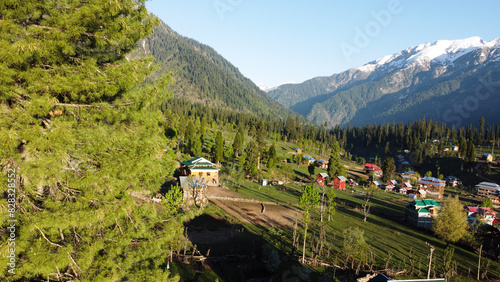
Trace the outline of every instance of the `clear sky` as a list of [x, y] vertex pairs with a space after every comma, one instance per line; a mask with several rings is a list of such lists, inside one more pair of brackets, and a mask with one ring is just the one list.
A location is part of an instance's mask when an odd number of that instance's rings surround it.
[[192, 38], [211, 47], [237, 67], [246, 76], [256, 83], [274, 86], [287, 82], [300, 82], [318, 76], [329, 76], [418, 44], [443, 39], [451, 40], [479, 36], [487, 42], [500, 36], [500, 1], [496, 0], [473, 1], [469, 0], [415, 1], [391, 0], [377, 1], [373, 0], [351, 1], [324, 0], [320, 1], [277, 0], [151, 0], [146, 3], [146, 7], [181, 35]]

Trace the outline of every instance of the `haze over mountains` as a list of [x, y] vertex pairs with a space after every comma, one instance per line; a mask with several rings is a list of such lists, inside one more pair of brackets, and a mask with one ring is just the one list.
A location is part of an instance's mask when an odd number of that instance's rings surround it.
[[500, 122], [499, 106], [500, 98], [500, 38], [487, 42], [478, 37], [473, 37], [461, 40], [442, 40], [432, 43], [426, 43], [411, 47], [392, 55], [388, 55], [359, 67], [350, 69], [344, 72], [327, 77], [317, 77], [298, 84], [286, 84], [268, 92], [272, 98], [316, 123], [321, 124], [327, 122], [329, 126], [350, 124], [359, 125], [372, 123], [413, 121], [424, 117], [460, 126], [471, 122], [476, 123], [482, 115], [490, 122]]

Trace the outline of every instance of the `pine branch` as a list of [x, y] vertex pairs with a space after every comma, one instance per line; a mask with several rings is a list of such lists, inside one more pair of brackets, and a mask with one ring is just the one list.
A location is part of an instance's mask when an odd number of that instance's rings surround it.
[[[82, 104], [75, 104], [59, 103], [54, 104], [57, 106], [67, 107], [82, 108], [93, 108], [91, 107], [98, 108], [102, 108], [108, 106], [108, 105], [96, 105]], [[142, 101], [137, 100], [135, 101], [133, 101], [119, 104], [115, 105], [109, 105], [110, 106], [110, 107], [127, 106], [141, 102]]]
[[49, 243], [54, 246], [62, 248], [62, 246], [58, 244], [51, 242], [45, 235], [39, 227], [35, 225], [35, 226], [39, 231], [44, 239]]

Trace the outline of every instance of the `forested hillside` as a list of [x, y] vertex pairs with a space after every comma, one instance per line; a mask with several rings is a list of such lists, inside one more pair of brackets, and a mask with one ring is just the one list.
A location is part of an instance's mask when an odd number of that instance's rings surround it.
[[133, 53], [131, 57], [153, 56], [162, 68], [156, 75], [172, 71], [175, 81], [171, 88], [178, 98], [186, 99], [196, 103], [200, 103], [216, 108], [230, 109], [253, 114], [262, 117], [282, 118], [292, 112], [269, 97], [266, 93], [262, 91], [250, 80], [242, 75], [239, 70], [210, 47], [188, 38], [181, 36], [162, 22], [154, 31], [153, 35], [139, 42], [137, 50]]
[[179, 243], [183, 231], [181, 215], [176, 214], [176, 206], [166, 207], [141, 200], [137, 195], [153, 195], [172, 174], [175, 167], [171, 154], [163, 151], [168, 141], [164, 135], [164, 117], [155, 102], [166, 99], [164, 94], [170, 78], [166, 76], [159, 79], [156, 85], [144, 85], [137, 87], [154, 69], [150, 58], [129, 61], [124, 56], [135, 47], [139, 39], [151, 34], [156, 20], [149, 17], [142, 0], [106, 1], [102, 0], [78, 1], [7, 1], [0, 2], [0, 144], [1, 183], [4, 187], [0, 202], [1, 212], [1, 261], [0, 281], [66, 281], [70, 280], [103, 281], [148, 281], [173, 279], [166, 269], [169, 250]]

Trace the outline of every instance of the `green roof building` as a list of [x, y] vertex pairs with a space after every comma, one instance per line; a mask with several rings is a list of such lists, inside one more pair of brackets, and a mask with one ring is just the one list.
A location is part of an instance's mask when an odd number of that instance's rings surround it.
[[180, 171], [182, 176], [187, 176], [200, 177], [204, 178], [208, 186], [219, 186], [219, 174], [220, 166], [211, 162], [204, 158], [200, 157], [196, 157], [192, 159], [181, 163]]

